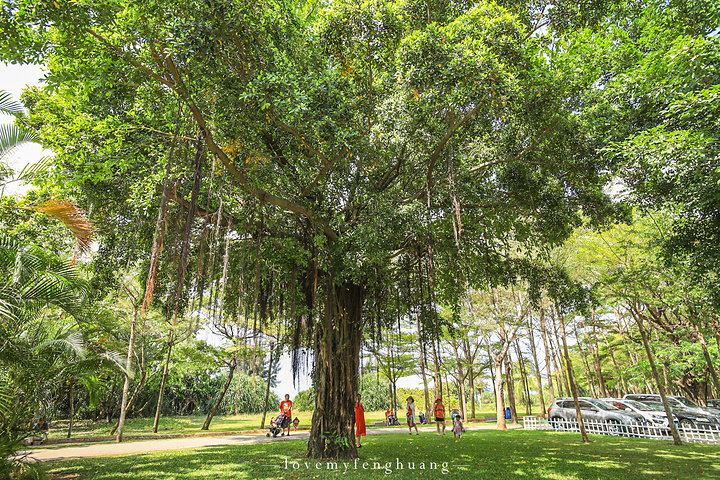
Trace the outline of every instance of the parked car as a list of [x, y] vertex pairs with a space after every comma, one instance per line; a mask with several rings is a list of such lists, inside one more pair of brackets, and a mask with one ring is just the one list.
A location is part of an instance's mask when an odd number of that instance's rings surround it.
[[[670, 426], [663, 406], [662, 405], [642, 403], [634, 400], [613, 398], [602, 398], [601, 400], [623, 411], [630, 411], [642, 415], [646, 421], [650, 426]], [[673, 420], [677, 425], [679, 421], [677, 417], [673, 415]]]
[[717, 409], [720, 409], [720, 399], [711, 399], [707, 401], [708, 408], [709, 407]]
[[[608, 432], [614, 435], [617, 435], [624, 431], [629, 431], [644, 423], [644, 417], [634, 412], [624, 412], [600, 400], [587, 397], [579, 397], [579, 405], [583, 419], [608, 423]], [[553, 426], [562, 426], [562, 421], [570, 421], [578, 419], [573, 398], [557, 398], [553, 402], [548, 410], [548, 419]]]
[[[716, 430], [720, 430], [720, 421], [714, 416], [692, 410], [685, 407], [681, 404], [670, 402], [670, 408], [673, 414], [678, 420], [679, 425], [685, 428], [704, 428]], [[649, 405], [655, 405], [664, 410], [662, 403], [658, 402], [644, 401], [646, 402], [640, 402]]]
[[[720, 410], [701, 406], [683, 396], [667, 396], [668, 403], [677, 407], [685, 409], [702, 416], [713, 416], [720, 424]], [[663, 403], [662, 402], [661, 396], [656, 394], [628, 394], [623, 397], [623, 399], [627, 399], [636, 400], [644, 403], [649, 402]]]

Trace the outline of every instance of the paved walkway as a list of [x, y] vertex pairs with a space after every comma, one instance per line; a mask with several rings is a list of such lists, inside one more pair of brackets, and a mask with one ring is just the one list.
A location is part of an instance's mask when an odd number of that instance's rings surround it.
[[[140, 441], [131, 441], [120, 443], [89, 444], [80, 446], [54, 446], [36, 450], [28, 451], [30, 458], [39, 461], [53, 461], [69, 458], [92, 457], [116, 455], [125, 455], [167, 450], [188, 449], [225, 445], [248, 444], [269, 441], [281, 441], [308, 440], [310, 431], [300, 431], [285, 437], [270, 438], [264, 434], [231, 435], [225, 436], [210, 436]], [[367, 428], [368, 435], [396, 433], [408, 433], [404, 427]], [[467, 425], [466, 430], [495, 429], [495, 424]], [[435, 435], [437, 430], [433, 427], [420, 428], [421, 435]], [[508, 428], [522, 428], [522, 425], [508, 425]], [[451, 434], [449, 427], [446, 431]]]

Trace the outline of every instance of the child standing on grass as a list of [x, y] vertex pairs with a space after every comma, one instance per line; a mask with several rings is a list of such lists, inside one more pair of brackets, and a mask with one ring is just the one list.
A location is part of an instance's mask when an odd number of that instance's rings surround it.
[[407, 423], [409, 430], [410, 435], [412, 435], [412, 427], [415, 427], [416, 435], [420, 435], [419, 434], [415, 420], [415, 414], [416, 408], [414, 402], [413, 396], [407, 397], [407, 406], [406, 417]]
[[453, 432], [456, 439], [460, 439], [463, 432], [463, 426], [462, 421], [460, 416], [459, 415], [454, 417]]

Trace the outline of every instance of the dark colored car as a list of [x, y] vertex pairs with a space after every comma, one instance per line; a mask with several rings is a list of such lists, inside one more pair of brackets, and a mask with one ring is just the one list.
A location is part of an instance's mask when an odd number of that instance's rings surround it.
[[[607, 429], [609, 433], [617, 435], [623, 432], [627, 432], [636, 427], [644, 424], [644, 420], [643, 416], [632, 412], [624, 412], [600, 400], [587, 397], [579, 397], [579, 405], [583, 419], [601, 422], [606, 422], [608, 425]], [[561, 426], [563, 421], [571, 421], [577, 419], [577, 415], [575, 405], [573, 398], [557, 398], [553, 402], [548, 410], [548, 418], [551, 424]]]
[[[701, 412], [697, 412], [690, 409], [686, 408], [680, 404], [670, 402], [670, 408], [673, 414], [678, 420], [679, 425], [686, 428], [701, 428], [720, 429], [720, 421], [715, 417]], [[655, 405], [664, 408], [661, 402], [644, 401], [643, 403], [650, 405]]]
[[712, 399], [707, 401], [708, 408], [709, 407], [717, 409], [720, 409], [720, 399]]

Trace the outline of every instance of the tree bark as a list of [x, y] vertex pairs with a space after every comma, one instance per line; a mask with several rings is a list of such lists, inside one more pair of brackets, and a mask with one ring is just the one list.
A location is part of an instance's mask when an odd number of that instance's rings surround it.
[[[208, 430], [211, 422], [225, 395], [231, 384], [235, 370], [237, 366], [237, 358], [235, 357], [230, 361], [228, 377], [220, 394], [212, 408], [208, 414], [201, 430]], [[272, 359], [271, 355], [270, 370], [268, 374], [268, 378], [271, 379]], [[267, 393], [266, 395], [266, 406], [267, 404]], [[263, 414], [263, 423], [265, 417]], [[260, 429], [264, 428], [262, 424]], [[269, 386], [269, 379], [268, 384]]]
[[660, 380], [659, 374], [657, 369], [644, 326], [642, 317], [642, 313], [633, 308], [631, 311], [635, 319], [638, 326], [646, 353], [648, 359], [651, 367], [652, 374], [658, 386], [659, 391], [671, 431], [673, 439], [675, 445], [681, 445], [682, 443], [676, 426], [673, 420], [673, 415], [668, 402], [666, 392], [663, 384]]
[[691, 322], [693, 326], [694, 332], [696, 337], [699, 341], [701, 345], [704, 357], [712, 379], [716, 394], [720, 395], [720, 380], [718, 379], [718, 375], [711, 358], [707, 346], [706, 341], [704, 336], [696, 324]]
[[595, 369], [598, 379], [598, 384], [600, 391], [601, 396], [605, 398], [609, 396], [603, 374], [601, 362], [599, 349], [599, 345], [597, 341], [597, 334], [595, 325], [593, 323], [593, 331], [592, 342], [589, 344], [592, 350]]
[[518, 424], [518, 419], [517, 417], [514, 378], [514, 375], [511, 361], [509, 352], [507, 352], [505, 356], [506, 378], [508, 397], [508, 405], [510, 409], [511, 417], [511, 424]]
[[153, 433], [157, 433], [159, 424], [159, 420], [161, 412], [163, 396], [164, 396], [164, 390], [166, 383], [171, 355], [172, 348], [174, 343], [174, 336], [172, 331], [167, 343], [168, 349], [163, 367], [163, 369], [156, 410], [153, 426]]
[[[563, 359], [563, 357], [561, 349], [561, 345], [563, 345], [565, 340], [564, 334], [563, 332], [563, 344], [561, 344], [557, 329], [554, 320], [551, 316], [553, 325], [553, 329], [556, 343], [558, 348], [559, 364], [560, 373], [561, 377], [560, 381], [564, 383], [565, 393], [566, 391], [568, 395], [572, 395], [572, 391], [568, 380], [567, 367], [566, 363]], [[564, 323], [562, 328], [564, 332]]]
[[[457, 369], [459, 389], [459, 403], [461, 411], [461, 415], [464, 423], [467, 423], [467, 406], [466, 401], [465, 378], [466, 374], [463, 369], [462, 362], [458, 353], [457, 344], [453, 338], [452, 344], [454, 351], [457, 364]], [[429, 413], [429, 408], [425, 411]]]
[[357, 459], [354, 431], [354, 408], [358, 386], [359, 353], [362, 335], [362, 309], [364, 301], [364, 290], [362, 286], [350, 283], [335, 285], [329, 274], [326, 279], [324, 312], [322, 319], [317, 322], [314, 338], [315, 355], [314, 383], [316, 390], [315, 409], [313, 413], [312, 426], [306, 456], [315, 459]]
[[547, 413], [546, 410], [546, 406], [544, 398], [543, 386], [541, 378], [540, 367], [537, 355], [533, 330], [532, 326], [530, 322], [530, 316], [528, 316], [528, 322], [529, 332], [531, 347], [531, 351], [535, 368], [536, 377], [536, 381], [538, 385], [538, 389], [540, 402], [541, 406], [541, 416], [545, 417]]
[[617, 374], [620, 379], [622, 390], [617, 392], [617, 396], [620, 397], [624, 394], [629, 392], [625, 380], [623, 371], [620, 368], [607, 337], [607, 335], [604, 335], [604, 338], [608, 351], [610, 357]]
[[516, 339], [515, 344], [518, 357], [518, 363], [520, 370], [522, 384], [524, 391], [525, 402], [526, 410], [526, 415], [532, 415], [532, 408], [531, 403], [529, 381], [525, 365], [525, 361], [522, 355], [522, 351], [520, 347], [520, 343], [518, 339]]
[[123, 387], [121, 405], [120, 417], [118, 421], [118, 428], [116, 440], [118, 443], [122, 442], [124, 430], [125, 418], [127, 412], [129, 387], [130, 383], [130, 373], [135, 338], [137, 318], [138, 318], [138, 308], [135, 301], [133, 301], [133, 315], [131, 323], [130, 334], [126, 364], [125, 380]]
[[[549, 392], [551, 400], [556, 398], [554, 391], [551, 367], [551, 353], [550, 348], [548, 344], [547, 333], [547, 327], [545, 318], [544, 309], [540, 307], [540, 322], [541, 334], [543, 341], [545, 353], [546, 373], [547, 375]], [[544, 415], [546, 415], [546, 412], [544, 408]]]
[[497, 429], [507, 429], [505, 417], [504, 396], [504, 383], [502, 373], [502, 363], [505, 355], [493, 355], [493, 364], [495, 372], [494, 376], [495, 380], [496, 411], [497, 421]]
[[74, 417], [75, 413], [74, 408], [74, 378], [71, 378], [69, 382], [69, 425], [67, 435], [67, 439], [71, 438], [74, 421]]
[[422, 377], [425, 396], [425, 411], [430, 413], [430, 402], [429, 389], [428, 385], [426, 372], [427, 366], [427, 360], [426, 351], [424, 345], [423, 337], [421, 329], [421, 323], [419, 317], [417, 323], [418, 336], [420, 347], [420, 359], [421, 373]]
[[563, 343], [563, 347], [567, 365], [568, 373], [568, 382], [569, 380], [573, 396], [582, 439], [584, 443], [589, 443], [589, 441], [580, 409], [579, 404], [579, 394], [577, 384], [574, 376], [572, 363], [569, 355], [569, 351], [567, 344], [564, 321], [559, 311], [557, 312], [557, 316], [560, 328]]

